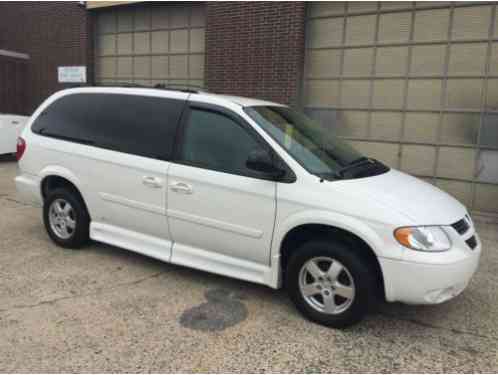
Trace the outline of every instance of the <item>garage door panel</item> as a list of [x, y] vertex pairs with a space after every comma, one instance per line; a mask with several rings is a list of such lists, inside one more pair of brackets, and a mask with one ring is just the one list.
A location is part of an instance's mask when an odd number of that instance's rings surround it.
[[371, 115], [370, 134], [370, 138], [378, 140], [399, 141], [401, 137], [402, 128], [402, 124], [403, 118], [401, 112], [373, 112]]
[[169, 51], [169, 31], [165, 30], [161, 30], [159, 31], [155, 31], [151, 33], [151, 51], [153, 54], [168, 53]]
[[478, 158], [478, 174], [477, 179], [481, 182], [485, 182], [489, 183], [498, 184], [498, 151], [494, 150], [480, 150]]
[[174, 30], [170, 32], [171, 42], [170, 49], [172, 53], [184, 53], [188, 51], [188, 30]]
[[190, 47], [189, 51], [192, 53], [201, 53], [205, 51], [205, 30], [203, 29], [193, 29], [191, 30], [190, 31]]
[[133, 37], [134, 49], [134, 54], [150, 54], [151, 52], [150, 41], [150, 33], [142, 32], [137, 32], [139, 33], [134, 33]]
[[370, 87], [370, 82], [367, 80], [343, 80], [341, 88], [342, 88], [341, 95], [341, 106], [348, 108], [369, 108], [370, 93], [369, 95]]
[[339, 121], [336, 123], [341, 125], [335, 127], [334, 132], [336, 135], [349, 137], [360, 138], [366, 138], [368, 134], [368, 112], [364, 111], [342, 111], [340, 114]]
[[147, 7], [140, 7], [135, 9], [133, 22], [134, 24], [134, 30], [136, 31], [140, 31], [149, 30], [151, 26], [151, 16], [150, 9]]
[[382, 76], [405, 76], [407, 72], [408, 62], [408, 47], [382, 47], [377, 49], [376, 74]]
[[116, 58], [112, 57], [105, 57], [100, 59], [100, 63], [98, 64], [97, 65], [97, 72], [99, 77], [106, 78], [115, 78], [116, 74]]
[[169, 20], [170, 9], [166, 6], [156, 6], [151, 16], [151, 28], [154, 29], [166, 29], [170, 27]]
[[420, 176], [433, 176], [434, 168], [436, 157], [436, 147], [419, 145], [404, 145], [402, 149], [401, 168], [404, 171], [408, 173]]
[[372, 72], [373, 64], [374, 48], [354, 48], [352, 49], [346, 49], [344, 52], [344, 61], [343, 76], [369, 76]]
[[352, 16], [347, 18], [346, 27], [346, 44], [352, 45], [357, 44], [368, 44], [374, 41], [375, 32], [376, 16], [374, 15], [363, 15], [359, 16]]
[[487, 110], [498, 111], [498, 79], [490, 79], [488, 80], [487, 91], [487, 102], [486, 104]]
[[188, 56], [186, 55], [173, 55], [169, 57], [170, 71], [171, 76], [177, 78], [188, 78]]
[[488, 147], [498, 149], [498, 113], [484, 113], [483, 116], [482, 127], [480, 130], [480, 142], [479, 146]]
[[190, 26], [193, 27], [203, 27], [205, 24], [206, 15], [205, 12], [205, 7], [201, 6], [196, 6], [198, 7], [194, 7], [191, 9], [190, 22]]
[[413, 76], [425, 76], [442, 75], [445, 69], [446, 45], [419, 45], [412, 47], [412, 53], [410, 69], [410, 74]]
[[97, 24], [98, 32], [99, 34], [110, 33], [114, 33], [116, 32], [117, 20], [116, 14], [114, 11], [111, 11], [107, 12], [99, 13], [97, 17]]
[[131, 76], [132, 75], [133, 63], [133, 59], [130, 57], [118, 57], [117, 60], [117, 77], [120, 78], [125, 79]]
[[166, 78], [169, 77], [169, 57], [167, 56], [152, 56], [151, 59], [152, 59], [151, 64], [151, 70], [152, 70], [151, 74], [154, 79]]
[[439, 110], [441, 107], [441, 98], [443, 81], [439, 79], [413, 79], [408, 81], [408, 87], [407, 108], [413, 110]]
[[475, 160], [476, 154], [474, 149], [467, 148], [445, 147], [441, 147], [439, 151], [439, 157], [437, 165], [437, 176], [448, 178], [472, 180], [474, 175]]
[[347, 7], [348, 11], [349, 14], [360, 13], [375, 11], [378, 7], [378, 3], [374, 1], [352, 1], [347, 3]]
[[331, 80], [323, 81], [314, 80], [312, 81], [308, 81], [305, 86], [305, 97], [306, 105], [313, 107], [337, 107], [339, 103], [339, 81], [335, 80]]
[[329, 49], [327, 50], [314, 50], [307, 54], [306, 69], [306, 76], [309, 78], [315, 78], [336, 76], [340, 76], [341, 54], [340, 50]]
[[344, 14], [345, 10], [346, 2], [334, 2], [318, 2], [311, 7], [308, 8], [308, 14], [310, 17], [323, 16], [337, 15]]
[[120, 32], [129, 32], [133, 31], [133, 10], [125, 8], [119, 9], [119, 8], [116, 10], [117, 14], [117, 31]]
[[446, 98], [446, 107], [452, 109], [463, 109], [478, 110], [481, 108], [482, 98], [482, 87], [483, 83], [482, 79], [448, 79], [447, 83]]
[[475, 145], [477, 141], [477, 137], [481, 119], [480, 113], [444, 113], [441, 129], [441, 142], [447, 144], [460, 144]]
[[203, 76], [204, 78], [204, 55], [190, 55], [189, 58], [189, 76], [192, 80], [192, 78], [202, 79]]
[[444, 9], [418, 11], [415, 15], [414, 34], [414, 41], [432, 41], [447, 40], [450, 17], [450, 9]]
[[433, 113], [410, 112], [406, 114], [404, 129], [404, 140], [408, 142], [426, 143], [433, 144], [437, 142], [438, 134], [439, 114]]
[[455, 44], [451, 46], [448, 70], [448, 75], [483, 75], [485, 68], [487, 48], [487, 43], [473, 43], [471, 44], [465, 43], [463, 44]]
[[480, 39], [488, 37], [489, 28], [492, 17], [491, 6], [476, 6], [474, 7], [467, 7], [455, 8], [454, 13], [454, 24], [452, 30], [452, 40], [467, 39]]
[[97, 52], [99, 56], [111, 55], [115, 55], [116, 53], [116, 36], [113, 34], [106, 34], [99, 36], [97, 43]]
[[310, 20], [308, 24], [308, 29], [307, 33], [308, 37], [308, 44], [313, 48], [319, 48], [335, 46], [342, 44], [342, 39], [344, 19], [342, 18], [336, 18], [314, 19]]
[[133, 58], [133, 71], [135, 78], [144, 79], [150, 79], [151, 77], [151, 56], [138, 56]]
[[400, 13], [388, 13], [380, 15], [379, 36], [378, 34], [379, 42], [383, 43], [394, 42], [406, 42], [409, 40], [410, 34], [412, 15], [408, 12], [402, 12]]
[[476, 184], [475, 203], [475, 209], [483, 211], [487, 211], [498, 212], [498, 190], [495, 184]]
[[131, 82], [139, 84], [149, 85], [160, 83], [166, 84], [172, 79], [187, 85], [190, 81], [204, 82], [205, 22], [205, 4], [184, 4], [174, 3], [152, 4], [143, 3], [130, 6], [113, 7], [99, 11], [97, 18], [96, 47], [96, 78], [98, 82], [117, 79], [121, 82]]
[[120, 55], [131, 55], [133, 52], [133, 34], [131, 33], [123, 33], [117, 35], [117, 54]]
[[412, 2], [394, 1], [382, 1], [381, 3], [380, 1], [381, 9], [382, 10], [386, 10], [405, 9], [410, 9], [412, 6]]
[[181, 28], [188, 27], [189, 25], [189, 9], [188, 7], [180, 6], [174, 6], [171, 8], [170, 15], [170, 27], [173, 28]]
[[400, 109], [403, 107], [405, 82], [402, 80], [398, 80], [391, 79], [387, 80], [374, 80], [373, 99], [373, 108], [382, 109]]

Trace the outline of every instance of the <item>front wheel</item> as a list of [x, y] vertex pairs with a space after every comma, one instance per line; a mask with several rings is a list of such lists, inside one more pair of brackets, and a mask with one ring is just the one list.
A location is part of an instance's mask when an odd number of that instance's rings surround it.
[[343, 328], [353, 325], [362, 319], [369, 310], [374, 302], [376, 279], [371, 269], [365, 261], [356, 254], [353, 250], [343, 243], [330, 241], [309, 241], [296, 250], [289, 261], [286, 275], [288, 292], [291, 299], [301, 313], [309, 319], [320, 324], [336, 328]]

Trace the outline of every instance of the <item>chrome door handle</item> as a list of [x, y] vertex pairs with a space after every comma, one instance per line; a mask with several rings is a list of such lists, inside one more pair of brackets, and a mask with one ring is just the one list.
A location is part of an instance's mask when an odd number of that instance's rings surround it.
[[193, 193], [193, 189], [192, 186], [186, 183], [180, 182], [172, 182], [174, 183], [170, 184], [170, 189], [175, 192], [180, 193], [187, 194], [191, 194]]
[[149, 176], [144, 176], [142, 182], [144, 185], [153, 188], [160, 188], [163, 186], [162, 181], [161, 179], [155, 177]]

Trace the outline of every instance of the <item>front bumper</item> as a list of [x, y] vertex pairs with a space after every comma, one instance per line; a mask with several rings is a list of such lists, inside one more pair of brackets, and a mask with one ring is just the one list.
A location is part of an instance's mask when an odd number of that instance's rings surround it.
[[[477, 245], [472, 251], [462, 240], [456, 243], [454, 248], [442, 253], [421, 253], [406, 249], [408, 256], [402, 260], [378, 258], [383, 272], [386, 296], [388, 302], [401, 302], [409, 304], [436, 304], [444, 302], [460, 294], [467, 286], [478, 267], [481, 251], [481, 242], [477, 234], [472, 229], [472, 235], [476, 235]], [[411, 257], [416, 259], [406, 259]]]

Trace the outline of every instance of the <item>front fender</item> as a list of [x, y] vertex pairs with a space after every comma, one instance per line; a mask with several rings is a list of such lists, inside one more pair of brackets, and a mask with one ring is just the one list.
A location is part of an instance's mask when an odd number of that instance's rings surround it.
[[382, 223], [372, 222], [367, 223], [354, 217], [339, 213], [321, 210], [306, 210], [294, 214], [288, 217], [283, 221], [277, 224], [273, 238], [271, 254], [271, 278], [269, 282], [273, 287], [278, 288], [281, 283], [280, 255], [282, 243], [286, 235], [293, 229], [302, 225], [308, 225], [312, 224], [325, 225], [338, 228], [354, 234], [368, 244], [377, 256], [397, 259], [401, 258], [401, 254], [400, 247], [387, 238], [392, 232], [391, 228], [387, 225]]

